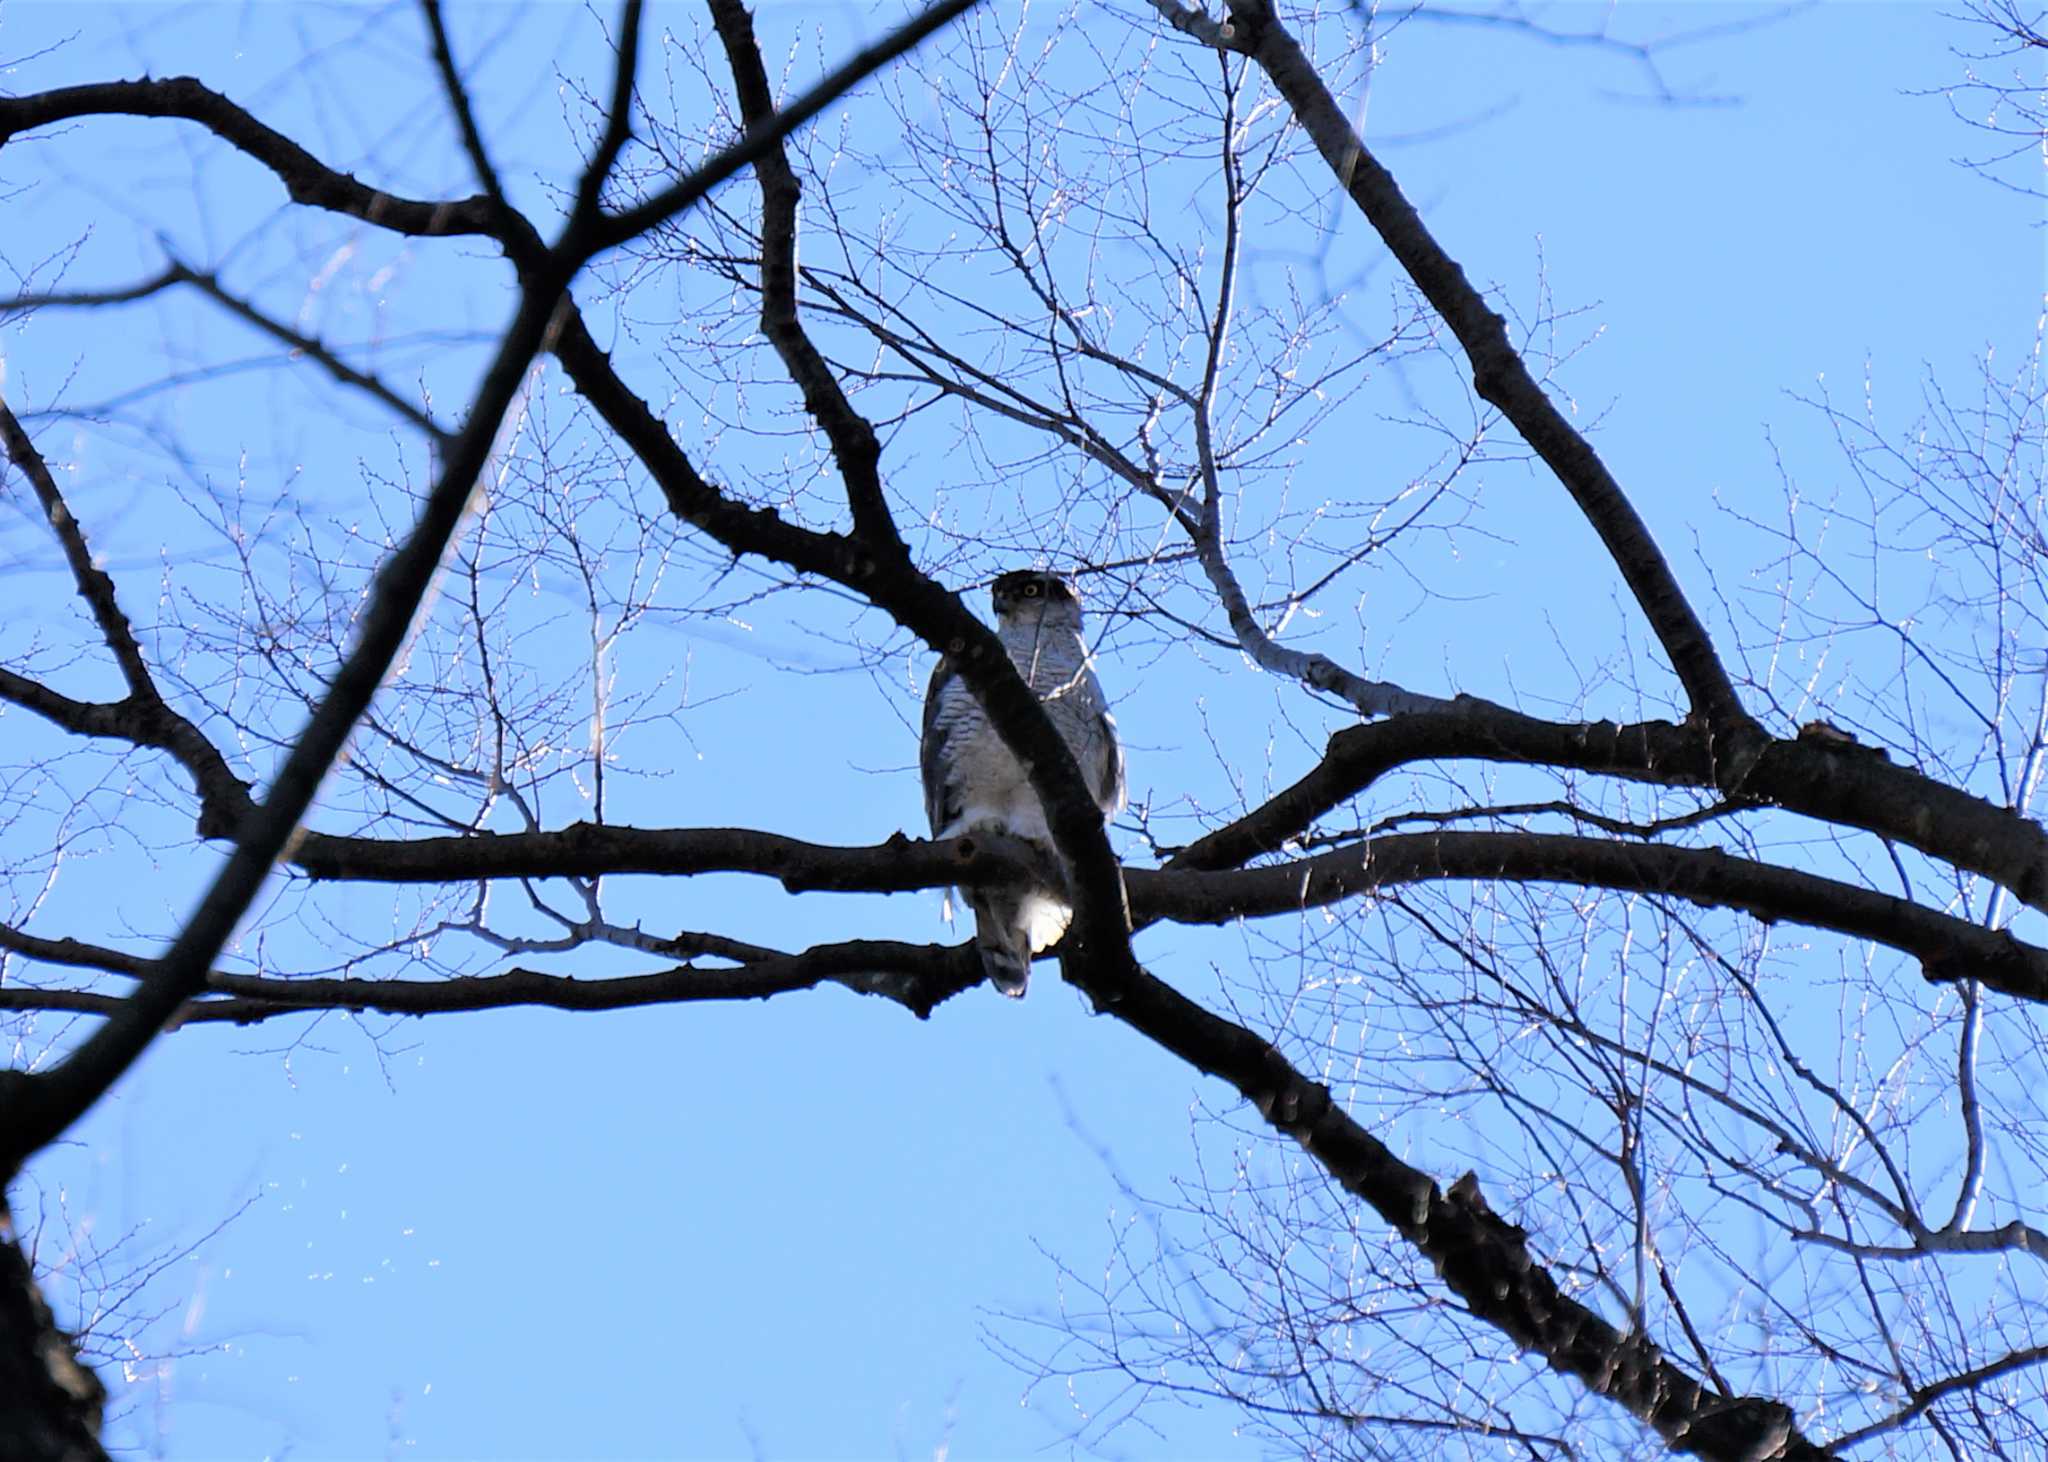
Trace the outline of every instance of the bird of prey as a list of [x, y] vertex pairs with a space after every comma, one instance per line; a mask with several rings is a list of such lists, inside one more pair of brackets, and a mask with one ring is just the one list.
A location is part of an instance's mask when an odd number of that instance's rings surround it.
[[[1082, 611], [1072, 583], [1047, 571], [1019, 570], [999, 575], [991, 589], [998, 634], [1021, 677], [1040, 700], [1073, 755], [1097, 805], [1107, 817], [1122, 808], [1125, 796], [1125, 760], [1081, 631]], [[965, 682], [943, 657], [932, 675], [925, 700], [920, 761], [928, 816], [934, 836], [941, 839], [993, 831], [1053, 849], [1045, 813], [1022, 765], [1007, 747]], [[1056, 890], [1011, 887], [969, 890], [965, 898], [975, 917], [975, 941], [984, 969], [997, 990], [1015, 998], [1025, 994], [1031, 958], [1063, 937], [1073, 912]]]

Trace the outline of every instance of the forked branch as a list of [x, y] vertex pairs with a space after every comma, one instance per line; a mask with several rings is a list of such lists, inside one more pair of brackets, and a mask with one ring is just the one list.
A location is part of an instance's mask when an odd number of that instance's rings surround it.
[[[1634, 595], [1687, 692], [1695, 716], [1732, 742], [1753, 740], [1756, 732], [1709, 638], [1646, 526], [1597, 454], [1549, 400], [1513, 348], [1503, 322], [1435, 239], [1389, 173], [1374, 158], [1300, 46], [1276, 16], [1270, 0], [1230, 0], [1227, 28], [1173, 0], [1153, 0], [1169, 23], [1208, 42], [1248, 54], [1265, 73], [1316, 146], [1337, 181], [1454, 333], [1467, 355], [1478, 394], [1501, 410], [1555, 474], [1595, 530]], [[1723, 786], [1738, 785], [1746, 766], [1731, 743], [1721, 756]]]

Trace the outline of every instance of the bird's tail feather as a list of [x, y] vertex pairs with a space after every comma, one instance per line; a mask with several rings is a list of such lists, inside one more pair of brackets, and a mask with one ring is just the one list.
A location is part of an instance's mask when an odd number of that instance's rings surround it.
[[1026, 992], [1033, 951], [1029, 924], [1021, 917], [1020, 901], [1013, 896], [986, 897], [970, 894], [969, 899], [976, 918], [975, 942], [985, 973], [998, 991], [1013, 998], [1022, 998]]

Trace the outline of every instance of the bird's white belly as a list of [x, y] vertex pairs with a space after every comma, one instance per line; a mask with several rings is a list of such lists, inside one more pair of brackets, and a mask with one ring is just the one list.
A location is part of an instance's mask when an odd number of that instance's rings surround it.
[[955, 836], [978, 829], [993, 828], [1014, 837], [1035, 840], [1050, 846], [1052, 839], [1040, 800], [1030, 786], [1023, 766], [990, 728], [967, 742], [956, 765], [956, 783], [967, 790], [960, 816], [952, 822], [941, 836]]

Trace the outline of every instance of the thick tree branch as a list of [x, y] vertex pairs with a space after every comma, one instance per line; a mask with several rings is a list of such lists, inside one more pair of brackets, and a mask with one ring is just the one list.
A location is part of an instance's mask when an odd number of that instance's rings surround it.
[[45, 461], [5, 402], [0, 398], [0, 444], [9, 460], [26, 478], [60, 546], [76, 588], [114, 658], [131, 697], [158, 700], [156, 689], [127, 615], [119, 605], [112, 578], [97, 565], [86, 541], [82, 526], [69, 509]]
[[4, 1198], [0, 1196], [0, 1398], [0, 1455], [40, 1462], [106, 1462], [107, 1455], [98, 1440], [105, 1397], [103, 1383], [79, 1360], [73, 1338], [60, 1330], [35, 1278]]
[[[1504, 323], [1429, 232], [1390, 174], [1377, 162], [1268, 0], [1231, 0], [1228, 33], [1173, 0], [1154, 0], [1163, 15], [1178, 27], [1251, 56], [1288, 104], [1342, 187], [1455, 334], [1470, 361], [1477, 393], [1503, 412], [1571, 494], [1633, 593], [1690, 698], [1693, 712], [1721, 736], [1749, 741], [1755, 729], [1711, 643], [1649, 531], [1597, 454], [1553, 405], [1512, 348]], [[1746, 768], [1736, 746], [1717, 747], [1720, 783], [1732, 789]]]
[[[970, 945], [917, 944], [883, 940], [848, 940], [786, 954], [774, 953], [731, 967], [685, 964], [643, 975], [586, 980], [518, 968], [496, 976], [438, 981], [282, 980], [240, 976], [218, 976], [212, 987], [246, 1006], [269, 1003], [273, 1007], [356, 1009], [418, 1015], [521, 1006], [594, 1011], [663, 1004], [764, 999], [830, 984], [895, 1001], [923, 1020], [942, 1002], [982, 981], [984, 975]], [[187, 1018], [217, 1019], [210, 999], [188, 1007]]]
[[206, 128], [274, 173], [294, 202], [345, 214], [400, 233], [419, 236], [495, 235], [503, 223], [504, 212], [484, 195], [444, 202], [412, 200], [378, 190], [322, 164], [300, 146], [192, 77], [94, 83], [16, 97], [0, 97], [0, 148], [24, 132], [83, 117], [110, 114], [190, 120]]
[[1789, 921], [1881, 943], [1917, 958], [1929, 980], [1977, 979], [2016, 998], [2048, 1002], [2048, 953], [2009, 934], [1852, 884], [1706, 849], [1518, 832], [1440, 832], [1388, 835], [1297, 862], [1215, 873], [1129, 873], [1133, 909], [1148, 917], [1187, 922], [1218, 922], [1316, 907], [1384, 887], [1437, 880], [1545, 882], [1672, 895], [1705, 905], [1743, 910], [1766, 922]]
[[1804, 737], [1770, 742], [1752, 768], [1743, 794], [1818, 819], [1861, 828], [1995, 881], [2034, 908], [2048, 911], [2048, 827], [1887, 759], [1880, 750]]
[[[1976, 979], [2017, 998], [2048, 1002], [2048, 953], [2002, 932], [1857, 885], [1705, 849], [1516, 831], [1391, 834], [1305, 859], [1251, 868], [1209, 871], [1177, 864], [1162, 870], [1120, 869], [1134, 924], [1163, 920], [1196, 924], [1285, 915], [1399, 885], [1446, 880], [1549, 882], [1664, 894], [1872, 940], [1915, 957], [1930, 980]], [[293, 865], [317, 878], [383, 882], [455, 882], [475, 879], [745, 873], [777, 878], [789, 891], [898, 892], [952, 885], [972, 886], [1048, 877], [1028, 844], [988, 836], [931, 843], [899, 835], [869, 848], [823, 845], [750, 829], [645, 829], [583, 823], [559, 831], [392, 840], [308, 836], [293, 853]]]
[[160, 701], [132, 696], [117, 702], [82, 702], [58, 693], [36, 681], [0, 667], [0, 698], [36, 713], [73, 734], [166, 750], [194, 779], [200, 802], [197, 830], [202, 838], [230, 838], [253, 809], [248, 784], [234, 775], [217, 748], [198, 728]]
[[[1406, 884], [1452, 880], [1548, 882], [1672, 896], [1877, 942], [1913, 956], [1930, 980], [1975, 979], [2018, 998], [2048, 1002], [2048, 952], [1996, 930], [1863, 887], [1704, 849], [1523, 832], [1435, 832], [1387, 835], [1303, 860], [1223, 871], [1126, 869], [1121, 874], [1133, 922], [1205, 924], [1287, 915]], [[997, 836], [926, 842], [902, 836], [866, 848], [822, 845], [749, 829], [642, 829], [585, 823], [555, 832], [480, 835], [416, 840], [309, 839], [292, 861], [315, 877], [378, 882], [449, 882], [481, 879], [742, 873], [776, 877], [788, 891], [895, 892], [1057, 878], [1032, 845]], [[37, 938], [0, 926], [0, 947], [54, 964], [83, 965], [144, 977], [157, 965], [73, 941]], [[208, 987], [234, 991], [229, 977], [214, 975]]]
[[293, 865], [314, 878], [374, 882], [442, 882], [502, 878], [595, 877], [610, 874], [684, 875], [726, 872], [773, 876], [789, 891], [893, 892], [1043, 879], [1052, 872], [1031, 844], [1005, 837], [976, 836], [944, 841], [913, 840], [900, 833], [878, 845], [849, 847], [819, 844], [749, 828], [643, 829], [611, 824], [579, 823], [557, 831], [470, 835], [404, 840], [310, 836], [292, 854]]
[[[142, 79], [68, 87], [19, 97], [0, 97], [0, 148], [22, 133], [91, 115], [125, 115], [193, 120], [276, 174], [294, 202], [343, 214], [410, 236], [476, 236], [498, 239], [518, 258], [523, 245], [539, 241], [526, 218], [484, 194], [445, 202], [420, 201], [386, 193], [321, 163], [300, 146], [194, 78]], [[968, 10], [980, 0], [943, 0], [857, 53], [757, 127], [695, 168], [676, 183], [618, 214], [590, 217], [583, 223], [578, 245], [585, 259], [629, 241], [682, 213], [839, 99], [841, 96]], [[538, 258], [529, 246], [524, 251], [529, 266]]]
[[1304, 1077], [1269, 1041], [1202, 1008], [1141, 971], [1125, 984], [1109, 1013], [1205, 1073], [1229, 1082], [1275, 1127], [1295, 1139], [1346, 1189], [1364, 1200], [1428, 1260], [1472, 1314], [1652, 1427], [1673, 1449], [1722, 1462], [1818, 1462], [1830, 1454], [1803, 1437], [1788, 1406], [1768, 1398], [1719, 1395], [1672, 1363], [1646, 1335], [1621, 1331], [1569, 1296], [1530, 1252], [1523, 1231], [1492, 1212], [1474, 1185], [1457, 1184], [1448, 1195], [1426, 1173], [1405, 1163], [1336, 1104], [1327, 1088]]
[[[797, 297], [797, 242], [800, 184], [780, 142], [764, 150], [754, 165], [762, 198], [760, 288], [762, 329], [801, 392], [807, 412], [826, 434], [844, 484], [856, 535], [878, 553], [905, 556], [883, 492], [879, 472], [880, 445], [872, 424], [851, 405], [836, 377], [801, 325]], [[775, 114], [774, 101], [750, 15], [740, 0], [707, 0], [733, 76], [741, 118], [750, 132], [760, 130]]]
[[[638, 975], [583, 979], [516, 967], [498, 975], [432, 980], [274, 977], [218, 973], [208, 977], [207, 989], [179, 1009], [172, 1026], [211, 1023], [249, 1024], [290, 1015], [336, 1010], [419, 1016], [524, 1007], [590, 1012], [709, 1001], [761, 1000], [829, 984], [892, 1000], [923, 1020], [941, 1003], [983, 981], [984, 973], [970, 943], [946, 945], [853, 939], [786, 954], [771, 951], [733, 966], [679, 965]], [[106, 1016], [118, 1013], [122, 1000], [93, 991], [0, 985], [0, 1010], [43, 1010]], [[159, 962], [102, 949], [81, 957], [89, 946], [74, 946], [71, 963], [128, 966], [127, 972], [148, 976]]]
[[19, 955], [38, 962], [62, 967], [91, 969], [139, 978], [151, 972], [158, 962], [153, 959], [70, 938], [51, 938], [35, 935], [9, 924], [0, 923], [0, 951]]
[[[1167, 864], [1175, 870], [1234, 867], [1256, 856], [1278, 851], [1326, 813], [1355, 797], [1392, 769], [1419, 761], [1472, 759], [1577, 770], [1674, 786], [1715, 787], [1717, 770], [1711, 738], [1691, 723], [1550, 723], [1472, 698], [1460, 697], [1450, 713], [1401, 715], [1384, 722], [1342, 729], [1331, 737], [1322, 760], [1301, 778], [1246, 815], [1190, 845]], [[2048, 909], [2048, 828], [1891, 761], [1878, 749], [1805, 736], [1769, 742], [1753, 764], [1742, 799], [1869, 832], [1996, 881], [2034, 908]]]
[[28, 709], [77, 735], [117, 739], [168, 751], [193, 777], [203, 802], [199, 828], [203, 837], [230, 836], [252, 807], [246, 783], [236, 777], [217, 748], [193, 723], [169, 707], [156, 686], [110, 576], [94, 561], [82, 529], [64, 501], [44, 459], [5, 403], [0, 399], [0, 439], [10, 460], [28, 479], [70, 567], [76, 587], [114, 657], [129, 693], [119, 702], [84, 702], [64, 695], [20, 674], [0, 667], [0, 698]]

